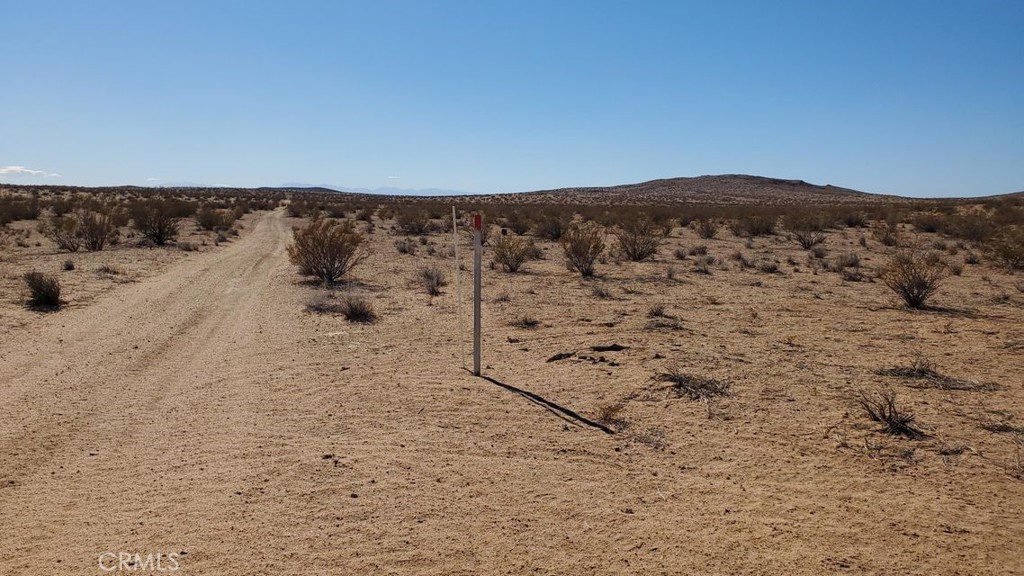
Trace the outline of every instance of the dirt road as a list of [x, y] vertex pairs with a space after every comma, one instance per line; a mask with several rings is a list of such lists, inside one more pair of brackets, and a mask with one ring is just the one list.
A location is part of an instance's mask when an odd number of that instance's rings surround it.
[[[957, 565], [986, 566], [995, 574], [1019, 569], [1019, 556], [1004, 543], [1020, 542], [1017, 489], [991, 495], [982, 503], [962, 490], [972, 477], [881, 478], [857, 456], [839, 456], [797, 415], [804, 400], [757, 409], [741, 395], [741, 420], [706, 422], [699, 406], [653, 405], [674, 436], [665, 450], [579, 424], [488, 381], [471, 378], [458, 368], [450, 299], [420, 306], [378, 278], [397, 277], [402, 267], [381, 256], [357, 288], [372, 295], [383, 320], [370, 326], [330, 322], [301, 312], [309, 288], [298, 284], [285, 254], [290, 228], [280, 211], [263, 215], [234, 245], [175, 264], [162, 274], [108, 293], [88, 306], [45, 316], [0, 344], [0, 575], [103, 574], [103, 553], [175, 554], [178, 574], [264, 574], [699, 573], [812, 574], [842, 572], [957, 574]], [[590, 383], [571, 374], [558, 379], [549, 363], [533, 371], [515, 368], [510, 355], [490, 374], [577, 410]], [[770, 412], [791, 414], [765, 434]]]

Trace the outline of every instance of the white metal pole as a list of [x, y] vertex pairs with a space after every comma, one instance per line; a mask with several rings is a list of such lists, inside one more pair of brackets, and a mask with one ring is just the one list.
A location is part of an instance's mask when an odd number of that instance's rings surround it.
[[482, 235], [482, 217], [478, 213], [474, 218], [474, 312], [473, 357], [473, 376], [480, 376], [481, 372], [481, 285]]
[[461, 365], [463, 369], [466, 369], [466, 362], [464, 348], [463, 309], [461, 295], [460, 267], [459, 252], [458, 248], [459, 243], [456, 208], [452, 205], [453, 234], [454, 256], [454, 274], [456, 281], [456, 288], [458, 333]]

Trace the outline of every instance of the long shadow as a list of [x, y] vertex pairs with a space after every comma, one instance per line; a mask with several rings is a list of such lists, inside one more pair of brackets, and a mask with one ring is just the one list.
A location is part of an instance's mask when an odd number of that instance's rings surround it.
[[607, 434], [613, 435], [615, 431], [597, 422], [592, 421], [573, 411], [550, 401], [534, 393], [501, 382], [496, 379], [489, 376], [480, 376], [484, 379], [499, 387], [524, 397], [534, 403], [550, 411], [564, 420], [579, 425], [584, 425], [598, 429]]

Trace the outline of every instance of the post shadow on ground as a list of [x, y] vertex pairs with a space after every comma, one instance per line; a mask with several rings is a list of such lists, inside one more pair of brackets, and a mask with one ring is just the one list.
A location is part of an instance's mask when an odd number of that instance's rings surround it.
[[538, 405], [548, 410], [557, 416], [568, 422], [578, 425], [583, 425], [597, 429], [607, 434], [611, 435], [616, 434], [614, 430], [598, 422], [593, 421], [583, 416], [572, 410], [550, 401], [537, 394], [502, 382], [490, 376], [484, 375], [480, 375], [481, 378], [501, 388], [521, 396]]

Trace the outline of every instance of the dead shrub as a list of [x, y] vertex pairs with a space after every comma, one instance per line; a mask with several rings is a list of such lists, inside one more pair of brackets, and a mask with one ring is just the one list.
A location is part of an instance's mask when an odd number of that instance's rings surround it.
[[317, 292], [308, 298], [305, 308], [307, 312], [319, 314], [335, 313], [340, 311], [339, 305], [330, 292]]
[[67, 215], [61, 216], [52, 216], [43, 220], [40, 224], [38, 229], [41, 234], [55, 243], [60, 250], [66, 250], [70, 252], [76, 252], [81, 247], [81, 239], [79, 235], [79, 224], [77, 219]]
[[777, 219], [774, 215], [760, 214], [753, 214], [738, 218], [729, 226], [734, 235], [741, 237], [751, 237], [774, 235]]
[[572, 214], [551, 210], [546, 208], [537, 218], [534, 228], [534, 234], [538, 237], [554, 241], [559, 241], [566, 232], [571, 228]]
[[406, 238], [404, 239], [400, 239], [395, 241], [395, 248], [400, 254], [415, 255], [416, 251], [416, 244], [410, 239]]
[[911, 439], [920, 439], [925, 438], [926, 434], [915, 426], [915, 416], [911, 413], [900, 408], [896, 403], [896, 396], [894, 392], [888, 390], [880, 392], [874, 396], [870, 396], [863, 392], [859, 393], [857, 401], [872, 420], [884, 425], [883, 431], [891, 435], [901, 436]]
[[882, 222], [872, 229], [872, 234], [874, 238], [885, 246], [891, 247], [899, 244], [902, 238], [902, 234], [897, 224], [888, 222]]
[[101, 251], [115, 233], [116, 229], [110, 216], [101, 213], [91, 212], [83, 210], [78, 212], [77, 216], [78, 224], [78, 233], [87, 251]]
[[982, 243], [991, 238], [995, 231], [995, 225], [992, 220], [986, 213], [978, 212], [972, 212], [964, 214], [958, 215], [951, 217], [950, 222], [949, 233], [956, 237], [976, 243]]
[[336, 308], [349, 322], [366, 323], [372, 323], [376, 321], [377, 317], [372, 304], [369, 300], [361, 296], [348, 294], [342, 297], [338, 302]]
[[223, 231], [231, 228], [236, 219], [235, 213], [230, 210], [216, 209], [208, 205], [204, 205], [198, 209], [194, 217], [196, 221], [197, 226], [200, 230], [213, 231]]
[[1019, 228], [1004, 231], [986, 245], [986, 252], [992, 261], [1003, 266], [1009, 272], [1024, 269], [1024, 228]]
[[713, 239], [717, 234], [720, 226], [718, 222], [711, 218], [702, 218], [694, 221], [694, 229], [700, 238], [707, 239]]
[[620, 431], [629, 425], [620, 415], [625, 406], [621, 403], [610, 403], [598, 407], [596, 414], [595, 420], [603, 425], [612, 427]]
[[654, 255], [657, 251], [661, 243], [663, 229], [654, 226], [647, 220], [634, 220], [625, 224], [617, 236], [618, 247], [626, 257], [633, 261], [642, 261]]
[[846, 253], [841, 253], [836, 256], [832, 264], [832, 269], [838, 272], [848, 268], [860, 268], [860, 258], [858, 254], [850, 252], [844, 252]]
[[883, 283], [900, 296], [909, 308], [922, 309], [926, 307], [927, 302], [939, 287], [942, 281], [948, 274], [947, 267], [941, 259], [931, 261], [926, 254], [914, 249], [909, 249], [896, 252], [878, 274]]
[[29, 291], [29, 297], [27, 301], [28, 306], [39, 309], [54, 310], [58, 309], [62, 306], [61, 295], [61, 287], [58, 279], [54, 276], [35, 271], [31, 271], [23, 274], [23, 280]]
[[600, 225], [594, 222], [585, 222], [587, 223], [573, 225], [563, 234], [560, 242], [566, 258], [567, 267], [571, 270], [578, 272], [584, 277], [592, 277], [595, 272], [595, 263], [605, 250], [604, 232]]
[[512, 326], [525, 329], [533, 329], [538, 327], [540, 323], [537, 319], [527, 314], [525, 314], [518, 317], [511, 322]]
[[517, 273], [529, 258], [531, 250], [530, 245], [521, 238], [515, 236], [505, 235], [500, 235], [493, 244], [492, 249], [493, 261], [502, 267], [503, 270], [508, 273]]
[[784, 226], [792, 233], [793, 237], [803, 249], [808, 250], [824, 242], [826, 238], [825, 229], [826, 224], [823, 217], [806, 213], [796, 213], [792, 214], [787, 214], [784, 218]]
[[435, 265], [431, 265], [420, 269], [418, 273], [419, 280], [426, 290], [429, 295], [433, 296], [437, 296], [441, 294], [441, 288], [448, 285], [446, 277], [443, 271]]
[[727, 396], [731, 386], [729, 382], [702, 376], [697, 376], [689, 374], [676, 365], [668, 368], [666, 372], [658, 375], [660, 381], [668, 382], [677, 396], [685, 396], [692, 400], [705, 402], [717, 396]]
[[666, 306], [663, 304], [656, 304], [651, 306], [648, 310], [647, 315], [650, 318], [672, 318], [672, 316], [668, 314]]
[[397, 214], [396, 221], [396, 226], [401, 233], [408, 235], [421, 235], [430, 232], [430, 221], [428, 213], [426, 211], [414, 208], [404, 208]]
[[366, 258], [366, 254], [359, 250], [363, 239], [350, 221], [339, 222], [331, 220], [315, 219], [305, 228], [297, 230], [294, 234], [294, 242], [287, 247], [290, 261], [298, 267], [301, 274], [318, 278], [327, 285], [334, 285], [359, 263]]
[[914, 387], [923, 388], [935, 388], [945, 390], [984, 391], [993, 391], [999, 388], [993, 384], [986, 384], [975, 381], [948, 376], [938, 372], [931, 360], [920, 354], [916, 354], [909, 365], [877, 370], [877, 374], [920, 382]]
[[694, 266], [694, 271], [701, 274], [707, 275], [711, 275], [711, 267], [715, 262], [715, 258], [710, 255], [704, 255], [696, 258]]

